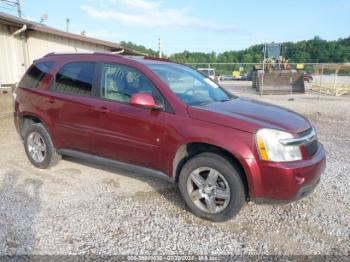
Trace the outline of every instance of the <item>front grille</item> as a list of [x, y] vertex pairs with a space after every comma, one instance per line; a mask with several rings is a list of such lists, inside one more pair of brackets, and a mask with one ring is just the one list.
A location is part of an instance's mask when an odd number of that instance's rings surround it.
[[310, 127], [310, 128], [298, 133], [299, 136], [302, 137], [306, 136], [310, 134], [312, 130], [312, 127]]
[[[318, 149], [319, 144], [316, 138], [315, 139], [309, 142], [308, 141], [305, 145], [304, 144], [307, 155], [311, 157], [311, 156], [315, 155]], [[306, 136], [310, 134], [312, 132], [313, 128], [311, 126], [310, 128], [299, 133], [298, 134], [301, 138]]]
[[312, 156], [315, 155], [318, 149], [318, 143], [317, 139], [316, 139], [311, 142], [307, 144], [305, 144], [305, 149], [308, 155], [308, 156]]

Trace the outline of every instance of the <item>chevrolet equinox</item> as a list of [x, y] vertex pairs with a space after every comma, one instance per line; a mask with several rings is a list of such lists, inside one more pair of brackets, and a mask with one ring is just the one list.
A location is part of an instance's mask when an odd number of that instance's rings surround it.
[[134, 170], [145, 175], [154, 175], [177, 184], [188, 209], [199, 217], [214, 221], [225, 221], [234, 216], [247, 201], [266, 201], [289, 202], [305, 196], [315, 188], [325, 167], [325, 152], [322, 145], [318, 142], [315, 130], [306, 118], [289, 110], [270, 104], [232, 95], [212, 80], [194, 69], [185, 65], [148, 57], [130, 57], [104, 53], [76, 54], [59, 54], [51, 53], [33, 63], [21, 80], [14, 94], [15, 104], [15, 125], [24, 142], [26, 154], [33, 165], [39, 168], [47, 168], [57, 163], [63, 155]]

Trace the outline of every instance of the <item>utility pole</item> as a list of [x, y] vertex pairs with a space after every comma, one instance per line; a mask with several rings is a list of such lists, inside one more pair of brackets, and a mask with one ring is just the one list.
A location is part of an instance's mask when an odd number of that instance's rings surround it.
[[159, 40], [158, 43], [158, 52], [159, 58], [162, 58], [162, 45], [161, 38], [157, 39]]
[[262, 66], [262, 72], [261, 83], [261, 87], [259, 88], [260, 90], [260, 97], [263, 93], [264, 83], [265, 65], [266, 56], [267, 48], [267, 44], [265, 41], [264, 45]]
[[22, 17], [21, 7], [20, 0], [16, 0], [17, 9], [18, 17], [22, 18], [20, 17]]
[[69, 32], [70, 18], [66, 18], [66, 32]]
[[20, 0], [0, 0], [0, 2], [4, 2], [9, 5], [13, 7], [16, 6], [17, 8], [18, 17], [22, 17], [21, 7]]

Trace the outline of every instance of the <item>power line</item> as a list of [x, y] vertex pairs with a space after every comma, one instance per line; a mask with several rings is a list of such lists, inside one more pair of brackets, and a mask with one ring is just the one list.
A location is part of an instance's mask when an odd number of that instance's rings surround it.
[[10, 11], [14, 11], [13, 8], [8, 7], [4, 6], [0, 6], [1, 9], [4, 9]]
[[18, 17], [22, 17], [22, 13], [21, 8], [20, 0], [0, 0], [0, 2], [3, 2], [10, 6], [15, 7], [17, 7], [17, 11]]

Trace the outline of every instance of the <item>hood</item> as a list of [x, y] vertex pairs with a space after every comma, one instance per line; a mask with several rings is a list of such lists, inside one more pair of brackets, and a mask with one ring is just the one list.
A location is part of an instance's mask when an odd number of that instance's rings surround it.
[[290, 110], [268, 103], [245, 98], [238, 97], [229, 101], [223, 102], [211, 103], [204, 106], [188, 107], [189, 116], [195, 119], [213, 123], [253, 133], [255, 133], [261, 128], [269, 128], [281, 130], [293, 133], [298, 133], [307, 129], [311, 126], [308, 120], [304, 117]]

